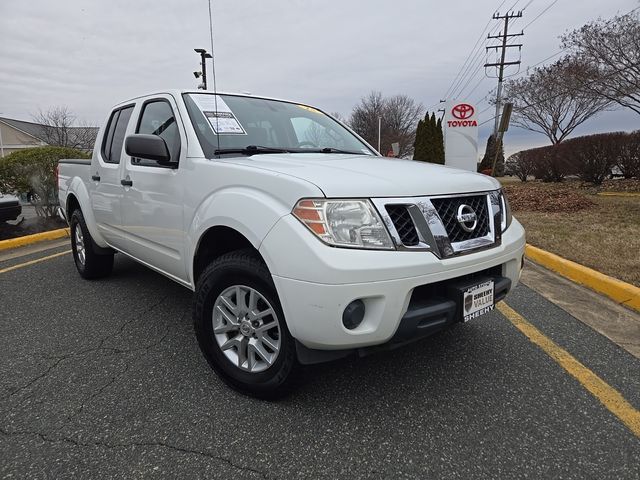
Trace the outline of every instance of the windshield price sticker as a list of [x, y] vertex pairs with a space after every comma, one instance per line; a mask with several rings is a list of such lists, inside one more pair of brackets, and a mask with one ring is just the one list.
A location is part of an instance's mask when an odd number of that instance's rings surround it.
[[224, 134], [235, 134], [246, 135], [246, 133], [235, 117], [231, 112], [217, 111], [219, 112], [211, 111], [203, 111], [203, 113], [211, 125], [215, 133]]
[[464, 310], [463, 319], [465, 322], [478, 317], [494, 309], [494, 283], [492, 280], [474, 286], [466, 290], [463, 297], [463, 306]]
[[221, 135], [246, 135], [246, 132], [234, 114], [223, 99], [218, 96], [216, 100], [215, 95], [200, 94], [198, 95], [192, 95], [192, 97], [202, 112], [209, 122], [214, 132]]

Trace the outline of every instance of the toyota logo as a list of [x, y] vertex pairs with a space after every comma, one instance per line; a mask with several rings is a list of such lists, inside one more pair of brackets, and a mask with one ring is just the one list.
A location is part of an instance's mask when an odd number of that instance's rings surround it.
[[451, 112], [454, 117], [461, 120], [467, 119], [473, 116], [474, 112], [474, 107], [470, 105], [465, 103], [461, 103], [453, 107]]
[[461, 204], [458, 208], [456, 218], [461, 228], [467, 232], [473, 232], [477, 225], [477, 216], [473, 208], [465, 204]]

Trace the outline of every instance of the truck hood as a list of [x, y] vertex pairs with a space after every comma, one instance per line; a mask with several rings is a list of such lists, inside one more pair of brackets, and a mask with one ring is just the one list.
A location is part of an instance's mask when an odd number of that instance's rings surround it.
[[305, 154], [265, 154], [239, 158], [226, 159], [223, 161], [241, 164], [299, 178], [315, 184], [328, 197], [393, 197], [434, 195], [494, 190], [500, 187], [499, 182], [488, 176], [449, 167], [418, 161], [359, 155], [303, 153]]

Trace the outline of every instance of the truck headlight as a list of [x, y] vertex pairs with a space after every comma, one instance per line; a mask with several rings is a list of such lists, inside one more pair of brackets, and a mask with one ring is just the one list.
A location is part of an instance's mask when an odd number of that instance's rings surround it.
[[512, 221], [512, 215], [508, 201], [506, 196], [503, 190], [500, 190], [501, 215], [501, 231], [504, 232], [510, 225]]
[[292, 213], [299, 220], [322, 241], [332, 246], [356, 248], [394, 250], [394, 245], [385, 226], [370, 201], [365, 199], [301, 199], [295, 206]]

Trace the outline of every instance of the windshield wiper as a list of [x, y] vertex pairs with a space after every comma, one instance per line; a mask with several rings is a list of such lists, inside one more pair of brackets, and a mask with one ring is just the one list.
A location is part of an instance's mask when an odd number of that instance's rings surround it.
[[243, 154], [248, 155], [274, 153], [336, 153], [360, 155], [367, 155], [366, 153], [358, 151], [344, 150], [331, 147], [327, 147], [319, 149], [299, 148], [288, 148], [271, 147], [255, 145], [251, 145], [241, 148], [225, 148], [214, 150], [214, 155], [227, 154]]
[[359, 151], [355, 151], [339, 149], [331, 147], [326, 147], [319, 149], [301, 149], [298, 153], [339, 153], [348, 154], [363, 155], [367, 155], [366, 153]]
[[269, 147], [254, 145], [250, 145], [242, 148], [228, 148], [218, 149], [214, 151], [214, 155], [225, 154], [231, 154], [236, 153], [248, 155], [272, 153], [291, 153], [294, 151], [290, 150], [281, 148]]

